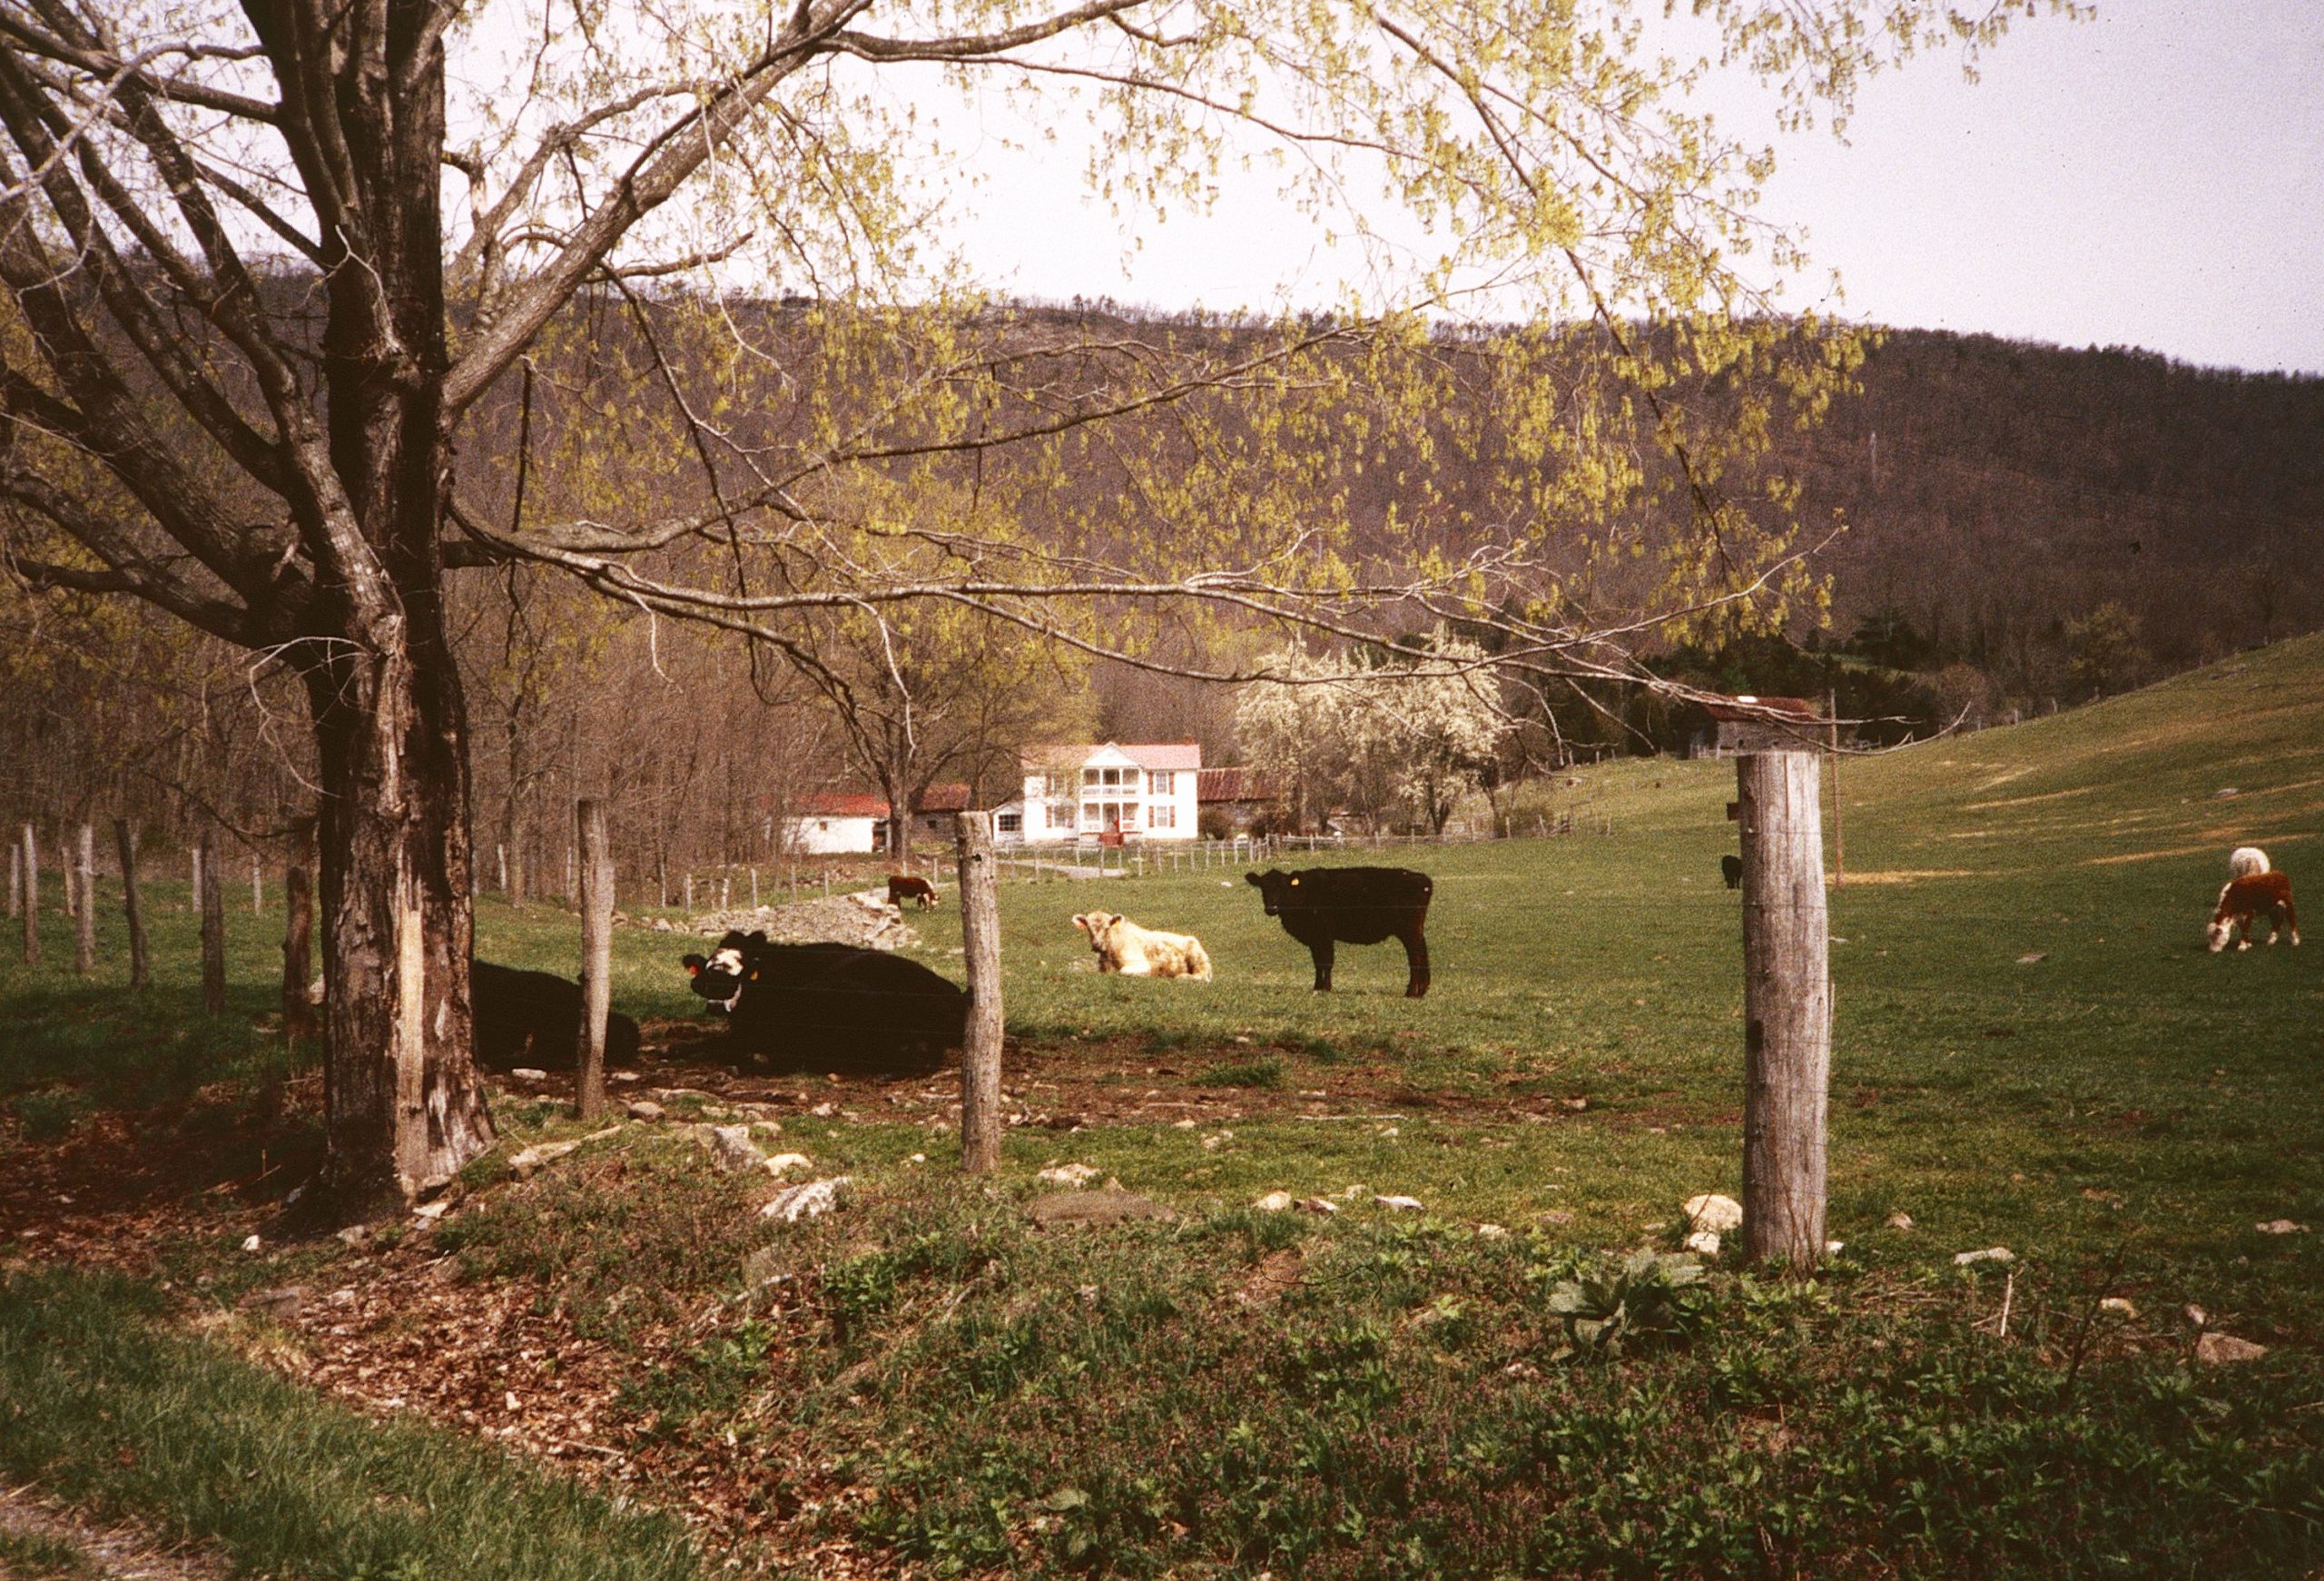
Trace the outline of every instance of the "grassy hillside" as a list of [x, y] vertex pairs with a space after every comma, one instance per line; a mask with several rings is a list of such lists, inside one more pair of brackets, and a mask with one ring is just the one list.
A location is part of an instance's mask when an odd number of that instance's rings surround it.
[[[1631, 1284], [1638, 1311], [1674, 1313], [1611, 1365], [1592, 1364], [1548, 1303], [1560, 1281], [1610, 1270], [1600, 1249], [1674, 1244], [1681, 1198], [1739, 1182], [1740, 920], [1718, 877], [1732, 765], [1625, 762], [1538, 788], [1611, 833], [1340, 858], [1423, 866], [1436, 876], [1434, 990], [1408, 1002], [1396, 945], [1344, 950], [1331, 997], [1234, 867], [1138, 879], [1008, 885], [1002, 898], [1012, 1131], [992, 1189], [958, 1182], [946, 1081], [837, 1083], [812, 1074], [735, 1082], [691, 1063], [648, 1074], [770, 1104], [786, 1147], [856, 1182], [841, 1214], [793, 1230], [754, 1217], [765, 1184], [712, 1175], [667, 1126], [637, 1125], [522, 1184], [486, 1163], [444, 1224], [372, 1257], [313, 1248], [235, 1258], [290, 1128], [242, 1097], [278, 1060], [260, 1033], [278, 918], [234, 917], [235, 1016], [207, 1028], [192, 1012], [191, 920], [162, 897], [159, 985], [142, 1008], [103, 980], [0, 966], [10, 1036], [0, 1061], [18, 1140], [0, 1154], [0, 1222], [21, 1223], [111, 1165], [112, 1110], [192, 1097], [182, 1147], [212, 1173], [176, 1179], [150, 1255], [203, 1306], [290, 1276], [357, 1287], [359, 1321], [302, 1319], [284, 1342], [323, 1377], [389, 1375], [415, 1403], [463, 1424], [539, 1388], [588, 1418], [634, 1492], [691, 1506], [724, 1541], [755, 1533], [816, 1574], [837, 1551], [881, 1572], [1411, 1576], [1460, 1574], [2309, 1575], [2324, 1543], [2324, 943], [2211, 957], [2200, 934], [2232, 845], [2262, 844], [2324, 914], [2324, 639], [2305, 639], [2079, 712], [1842, 766], [1847, 877], [1832, 893], [1836, 1000], [1830, 1230], [1847, 1249], [1807, 1291], [1721, 1272], [1699, 1297]], [[1219, 971], [1212, 985], [1097, 977], [1070, 915], [1096, 905], [1203, 935]], [[1177, 1210], [1176, 1223], [1044, 1235], [1019, 1211], [1041, 1167], [1079, 1161]], [[675, 936], [621, 932], [615, 1003], [645, 1017], [665, 1057], [701, 1054]], [[484, 908], [482, 954], [569, 971], [572, 920]], [[2213, 1326], [2272, 1348], [2245, 1369], [2190, 1369], [2191, 1302]], [[576, 1132], [554, 1102], [510, 1094], [496, 1111], [512, 1144]], [[924, 960], [957, 976], [958, 913], [950, 897], [917, 924]], [[1275, 1189], [1337, 1199], [1333, 1218], [1250, 1210]], [[521, 1329], [539, 1376], [460, 1315]], [[1997, 1244], [2014, 1262], [1957, 1270], [1952, 1253]], [[1422, 1213], [1391, 1213], [1372, 1194], [1417, 1197]]]

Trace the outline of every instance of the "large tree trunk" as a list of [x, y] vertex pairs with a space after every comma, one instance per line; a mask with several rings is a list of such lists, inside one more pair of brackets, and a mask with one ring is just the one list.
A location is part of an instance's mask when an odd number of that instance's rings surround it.
[[320, 872], [327, 1005], [325, 1200], [345, 1210], [430, 1193], [495, 1141], [472, 1054], [469, 978], [473, 904], [466, 706], [443, 619], [441, 530], [451, 469], [441, 399], [448, 367], [439, 195], [444, 109], [442, 47], [425, 6], [393, 4], [377, 12], [351, 11], [349, 67], [337, 76], [344, 155], [360, 199], [360, 232], [327, 234], [328, 315], [324, 331], [329, 455], [344, 502], [320, 501], [325, 533], [349, 538], [332, 512], [348, 510], [367, 550], [343, 549], [344, 580], [321, 584], [309, 613], [307, 684], [320, 776]]
[[493, 1145], [494, 1132], [472, 1057], [469, 986], [472, 923], [464, 734], [457, 677], [446, 665], [416, 666], [408, 655], [374, 655], [334, 664], [310, 677], [322, 785], [320, 869], [329, 1058], [326, 1067], [326, 1194], [352, 1210], [393, 1194], [409, 1201], [443, 1186], [464, 1164]]

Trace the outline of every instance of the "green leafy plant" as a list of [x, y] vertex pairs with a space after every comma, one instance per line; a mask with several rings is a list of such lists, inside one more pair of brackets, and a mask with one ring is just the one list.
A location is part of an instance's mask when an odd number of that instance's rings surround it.
[[1692, 1257], [1645, 1250], [1630, 1254], [1614, 1271], [1585, 1274], [1558, 1282], [1548, 1299], [1549, 1310], [1561, 1319], [1568, 1341], [1581, 1354], [1617, 1355], [1626, 1349], [1681, 1337], [1692, 1329], [1699, 1303], [1703, 1269]]

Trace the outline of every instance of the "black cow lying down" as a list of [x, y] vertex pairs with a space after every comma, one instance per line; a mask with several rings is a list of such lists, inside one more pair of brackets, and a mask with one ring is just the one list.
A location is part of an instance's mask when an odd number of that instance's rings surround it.
[[1427, 910], [1433, 894], [1433, 880], [1423, 873], [1397, 868], [1348, 867], [1246, 874], [1246, 881], [1261, 890], [1266, 915], [1278, 917], [1287, 933], [1309, 947], [1315, 966], [1315, 991], [1329, 992], [1336, 942], [1374, 944], [1393, 936], [1404, 944], [1410, 968], [1406, 997], [1424, 997], [1431, 982], [1429, 955], [1423, 934]]
[[684, 956], [694, 992], [730, 1018], [730, 1042], [737, 1063], [800, 1071], [905, 1074], [932, 1072], [963, 1042], [968, 997], [959, 986], [914, 961], [883, 952], [833, 943], [788, 944], [769, 942], [762, 932], [729, 932], [709, 955]]
[[[478, 960], [471, 964], [471, 993], [476, 1060], [486, 1068], [505, 1071], [523, 1066], [549, 1070], [570, 1069], [576, 1065], [582, 1006], [579, 984], [547, 973], [509, 968]], [[608, 1013], [606, 1057], [608, 1067], [635, 1064], [641, 1050], [638, 1023], [624, 1013]]]

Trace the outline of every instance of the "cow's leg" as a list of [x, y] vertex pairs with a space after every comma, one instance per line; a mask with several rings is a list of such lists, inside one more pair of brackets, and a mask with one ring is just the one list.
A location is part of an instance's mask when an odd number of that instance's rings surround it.
[[1315, 968], [1314, 992], [1329, 992], [1333, 986], [1331, 979], [1335, 950], [1334, 941], [1327, 937], [1311, 943], [1310, 947]]
[[1409, 978], [1405, 996], [1417, 999], [1424, 996], [1431, 983], [1430, 958], [1424, 936], [1424, 926], [1417, 925], [1399, 935], [1408, 953]]
[[2300, 943], [2297, 924], [2295, 908], [2288, 895], [2281, 904], [2274, 919], [2274, 930], [2271, 935], [2271, 944], [2278, 936], [2289, 934], [2290, 943], [2296, 947]]

